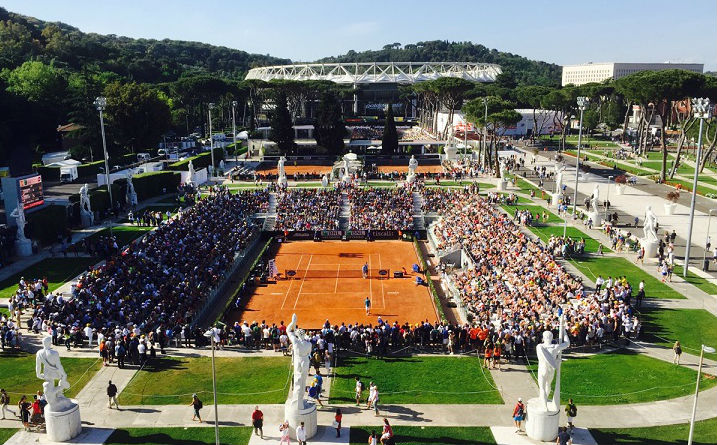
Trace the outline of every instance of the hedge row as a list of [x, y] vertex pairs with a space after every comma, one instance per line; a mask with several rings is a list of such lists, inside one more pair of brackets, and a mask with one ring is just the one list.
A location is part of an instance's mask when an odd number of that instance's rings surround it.
[[[100, 172], [100, 168], [104, 168], [104, 160], [85, 164], [81, 164], [77, 166], [78, 178], [90, 178], [95, 179], [97, 174]], [[36, 171], [42, 176], [43, 182], [51, 181], [55, 182], [60, 180], [60, 167], [52, 166], [37, 166]]]
[[160, 171], [156, 172], [148, 172], [132, 176], [133, 185], [137, 194], [138, 201], [142, 201], [155, 196], [175, 192], [181, 181], [181, 173], [174, 171]]
[[68, 227], [67, 207], [58, 205], [49, 205], [38, 210], [27, 214], [27, 225], [25, 230], [28, 237], [39, 242], [43, 246], [49, 245], [57, 241], [58, 235], [64, 235]]
[[[212, 164], [211, 152], [205, 152], [198, 155], [168, 165], [168, 170], [179, 171], [189, 171], [189, 162], [191, 159], [195, 170], [199, 170]], [[220, 148], [214, 148], [214, 156], [215, 164], [217, 168], [220, 161], [224, 159], [224, 150]]]

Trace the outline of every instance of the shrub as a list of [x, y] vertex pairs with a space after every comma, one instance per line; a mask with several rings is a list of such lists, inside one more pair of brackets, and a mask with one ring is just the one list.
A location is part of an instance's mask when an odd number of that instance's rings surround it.
[[142, 201], [146, 199], [166, 193], [170, 193], [175, 191], [181, 180], [181, 173], [174, 171], [161, 171], [157, 172], [148, 172], [132, 176], [133, 185], [137, 194], [138, 201]]
[[39, 166], [35, 168], [36, 172], [42, 176], [43, 182], [56, 182], [60, 180], [60, 167], [55, 167]]
[[49, 205], [32, 212], [28, 212], [26, 232], [30, 238], [36, 240], [43, 246], [52, 244], [56, 241], [58, 235], [64, 235], [68, 227], [67, 207], [60, 205]]
[[669, 192], [668, 192], [666, 196], [667, 200], [672, 201], [670, 202], [676, 203], [679, 199], [680, 195], [679, 191], [674, 190]]
[[[212, 164], [211, 152], [205, 152], [198, 155], [168, 165], [168, 170], [179, 171], [189, 171], [189, 161], [192, 160], [195, 170], [199, 170]], [[220, 148], [215, 148], [214, 152], [215, 164], [217, 168], [220, 160], [224, 159], [224, 150]]]
[[78, 177], [80, 178], [95, 177], [100, 172], [100, 168], [104, 168], [104, 160], [99, 160], [101, 161], [97, 161], [85, 164], [78, 165], [77, 168]]

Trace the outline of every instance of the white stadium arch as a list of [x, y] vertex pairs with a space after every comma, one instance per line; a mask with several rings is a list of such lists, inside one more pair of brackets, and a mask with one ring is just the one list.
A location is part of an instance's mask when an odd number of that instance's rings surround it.
[[361, 84], [384, 83], [409, 84], [437, 79], [443, 77], [454, 77], [476, 82], [492, 82], [496, 80], [496, 76], [502, 73], [501, 66], [494, 64], [462, 62], [375, 62], [371, 63], [323, 63], [282, 65], [261, 67], [250, 69], [245, 79], [257, 79], [268, 81], [276, 79], [305, 81], [310, 80], [326, 80], [343, 84]]

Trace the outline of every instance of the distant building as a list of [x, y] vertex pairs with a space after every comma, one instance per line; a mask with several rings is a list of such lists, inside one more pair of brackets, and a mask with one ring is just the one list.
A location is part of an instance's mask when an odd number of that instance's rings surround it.
[[679, 69], [701, 73], [703, 72], [704, 65], [691, 63], [625, 63], [610, 62], [606, 63], [590, 63], [578, 65], [572, 65], [564, 66], [562, 70], [562, 86], [570, 84], [577, 85], [594, 82], [601, 82], [607, 79], [617, 79], [639, 71], [657, 71], [671, 69]]

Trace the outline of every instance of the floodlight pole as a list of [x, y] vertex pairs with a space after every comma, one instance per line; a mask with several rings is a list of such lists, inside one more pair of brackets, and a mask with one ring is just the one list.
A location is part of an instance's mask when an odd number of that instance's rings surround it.
[[215, 169], [215, 164], [213, 148], [213, 143], [212, 124], [211, 111], [214, 106], [214, 103], [209, 103], [208, 106], [209, 131], [210, 145], [211, 158], [212, 166], [212, 170], [211, 175], [214, 175]]
[[683, 271], [683, 277], [687, 279], [689, 265], [694, 216], [695, 210], [697, 187], [699, 172], [699, 168], [701, 157], [703, 125], [705, 119], [709, 118], [711, 114], [711, 106], [708, 98], [692, 98], [692, 109], [694, 116], [700, 120], [696, 159], [692, 190], [690, 213], [689, 218], [688, 231]]
[[219, 437], [218, 416], [217, 396], [216, 381], [215, 354], [215, 348], [214, 331], [215, 327], [211, 327], [204, 335], [210, 337], [211, 345], [211, 351], [212, 379], [213, 391], [214, 413], [215, 423], [214, 427], [215, 433], [215, 445], [220, 445]]
[[235, 154], [235, 162], [238, 162], [237, 145], [236, 147], [237, 140], [236, 133], [235, 114], [235, 110], [237, 103], [237, 101], [232, 101], [232, 119], [233, 139], [233, 143]]
[[608, 218], [608, 209], [609, 197], [610, 185], [613, 179], [614, 178], [611, 174], [608, 178], [607, 191], [606, 195], [605, 210], [605, 219], [607, 222]]
[[112, 214], [114, 210], [113, 200], [111, 188], [108, 161], [108, 154], [107, 150], [103, 116], [103, 112], [106, 107], [107, 102], [105, 97], [100, 96], [95, 99], [94, 104], [99, 113], [101, 128], [101, 133], [103, 146], [105, 169], [105, 178], [110, 204], [110, 212], [109, 225], [110, 233], [112, 236]]
[[696, 413], [698, 397], [701, 375], [701, 369], [702, 369], [704, 353], [706, 352], [710, 353], [714, 353], [715, 349], [709, 346], [701, 345], [700, 354], [697, 377], [696, 382], [696, 386], [693, 404], [692, 414], [691, 416], [689, 432], [687, 445], [692, 445], [694, 428]]
[[717, 209], [708, 209], [708, 220], [706, 236], [705, 244], [705, 248], [703, 252], [703, 265], [705, 265], [703, 270], [708, 271], [709, 267], [708, 268], [707, 257], [708, 250], [711, 244], [710, 233], [711, 217], [713, 212], [717, 212]]
[[578, 141], [576, 163], [576, 170], [575, 185], [573, 207], [573, 217], [576, 217], [576, 212], [578, 193], [579, 174], [582, 131], [583, 113], [586, 107], [589, 103], [589, 98], [587, 97], [581, 96], [577, 98], [577, 102], [580, 112]]

